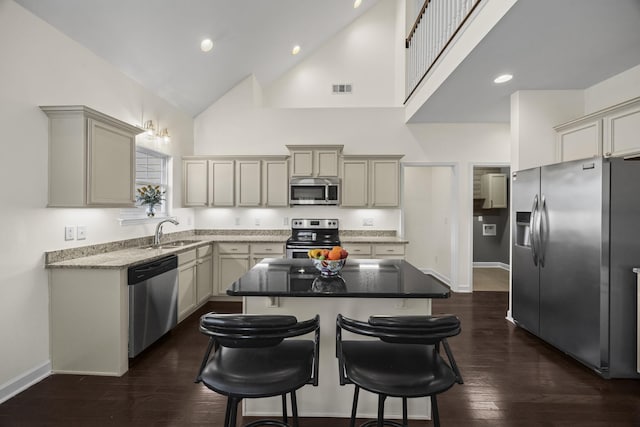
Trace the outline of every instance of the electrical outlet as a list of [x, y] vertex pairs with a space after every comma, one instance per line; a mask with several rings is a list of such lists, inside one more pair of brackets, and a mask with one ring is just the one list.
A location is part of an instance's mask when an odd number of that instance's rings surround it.
[[85, 240], [86, 238], [87, 231], [87, 227], [82, 225], [78, 225], [76, 229], [76, 232], [77, 240]]
[[65, 226], [65, 240], [67, 241], [76, 239], [75, 238], [75, 235], [74, 237], [75, 231], [75, 227], [71, 226]]
[[372, 218], [363, 218], [363, 226], [373, 226], [374, 224], [374, 219]]
[[260, 226], [260, 218], [255, 218], [255, 226]]
[[289, 218], [287, 217], [283, 217], [283, 225], [287, 226], [288, 224], [289, 226]]
[[235, 224], [236, 226], [240, 225], [240, 219], [239, 217], [235, 217]]

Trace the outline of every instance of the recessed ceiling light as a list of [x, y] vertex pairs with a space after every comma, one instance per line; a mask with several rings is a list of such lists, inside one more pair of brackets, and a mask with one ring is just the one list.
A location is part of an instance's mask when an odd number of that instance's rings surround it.
[[510, 81], [513, 77], [513, 75], [509, 74], [504, 74], [499, 76], [494, 79], [494, 83], [501, 84], [499, 83], [504, 83]]
[[207, 38], [208, 39], [203, 39], [201, 42], [200, 47], [203, 52], [209, 52], [213, 47], [213, 42], [212, 40]]
[[355, 0], [353, 5], [354, 9], [359, 7], [361, 5], [362, 1], [363, 0]]
[[295, 45], [292, 49], [291, 53], [293, 54], [291, 55], [296, 55], [300, 52], [301, 48], [299, 45]]

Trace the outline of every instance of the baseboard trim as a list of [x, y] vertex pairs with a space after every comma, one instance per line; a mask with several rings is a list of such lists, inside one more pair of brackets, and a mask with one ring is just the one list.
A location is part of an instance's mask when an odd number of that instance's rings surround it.
[[510, 266], [507, 264], [500, 262], [473, 262], [473, 267], [476, 268], [500, 268], [505, 270], [510, 271]]
[[52, 369], [51, 362], [48, 361], [37, 367], [36, 367], [20, 376], [16, 377], [1, 385], [0, 386], [0, 404], [6, 401], [35, 384], [41, 381], [51, 375]]
[[426, 274], [429, 274], [435, 277], [443, 282], [449, 286], [451, 286], [451, 279], [443, 275], [432, 269], [426, 268], [421, 268], [420, 271]]

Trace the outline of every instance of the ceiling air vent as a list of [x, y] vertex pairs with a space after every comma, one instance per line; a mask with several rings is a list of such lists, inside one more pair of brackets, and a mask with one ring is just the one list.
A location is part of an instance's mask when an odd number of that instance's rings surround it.
[[350, 84], [333, 84], [332, 87], [332, 92], [335, 94], [351, 94], [352, 92], [352, 85]]

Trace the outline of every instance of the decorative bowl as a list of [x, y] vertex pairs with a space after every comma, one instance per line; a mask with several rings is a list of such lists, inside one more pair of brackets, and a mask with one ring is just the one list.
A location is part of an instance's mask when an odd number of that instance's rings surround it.
[[330, 276], [326, 276], [320, 275], [313, 280], [311, 290], [315, 293], [342, 293], [346, 292], [346, 284], [344, 280], [340, 275]]
[[326, 260], [312, 259], [314, 265], [316, 269], [318, 269], [323, 276], [334, 276], [338, 275], [346, 262], [346, 258], [338, 260]]

